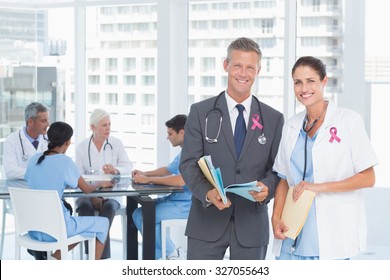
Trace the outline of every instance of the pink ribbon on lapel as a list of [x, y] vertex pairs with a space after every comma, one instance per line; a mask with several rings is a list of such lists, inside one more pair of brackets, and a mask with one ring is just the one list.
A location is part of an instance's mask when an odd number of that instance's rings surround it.
[[335, 141], [339, 142], [342, 140], [337, 136], [337, 128], [335, 127], [331, 127], [330, 130], [331, 137], [329, 141], [331, 143], [333, 143], [333, 140], [337, 140]]
[[264, 127], [260, 124], [259, 119], [260, 121], [260, 116], [257, 114], [253, 114], [252, 116], [252, 120], [253, 124], [251, 128], [251, 130], [254, 130], [257, 126], [260, 130], [261, 129]]

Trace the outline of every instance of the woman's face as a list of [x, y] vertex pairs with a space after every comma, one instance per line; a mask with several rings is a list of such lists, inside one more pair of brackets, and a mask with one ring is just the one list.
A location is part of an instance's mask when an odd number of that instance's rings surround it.
[[92, 124], [91, 126], [92, 132], [93, 130], [94, 137], [101, 139], [106, 139], [109, 137], [110, 133], [111, 125], [110, 118], [109, 116], [105, 116], [107, 117], [102, 118], [97, 125]]
[[308, 66], [298, 66], [292, 76], [294, 84], [294, 90], [296, 98], [305, 106], [309, 106], [316, 103], [324, 100], [324, 89], [327, 83], [327, 76], [321, 81], [319, 74], [312, 68]]

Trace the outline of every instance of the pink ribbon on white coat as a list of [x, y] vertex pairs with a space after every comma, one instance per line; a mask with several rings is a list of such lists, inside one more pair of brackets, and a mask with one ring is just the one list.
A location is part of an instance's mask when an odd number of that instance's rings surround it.
[[333, 143], [334, 139], [335, 140], [340, 143], [341, 139], [337, 136], [337, 128], [335, 127], [331, 127], [330, 130], [331, 137], [329, 141], [331, 143]]
[[253, 124], [251, 128], [251, 130], [254, 130], [257, 126], [260, 130], [261, 129], [264, 127], [260, 124], [259, 119], [260, 121], [260, 116], [257, 114], [253, 114], [252, 116], [252, 120]]

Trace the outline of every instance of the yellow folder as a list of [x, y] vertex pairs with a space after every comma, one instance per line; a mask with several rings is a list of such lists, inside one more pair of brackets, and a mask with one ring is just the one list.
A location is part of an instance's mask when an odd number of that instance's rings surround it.
[[288, 191], [285, 203], [283, 210], [281, 219], [286, 225], [290, 229], [284, 233], [285, 236], [295, 240], [295, 239], [299, 234], [302, 228], [305, 223], [308, 213], [316, 193], [305, 189], [297, 201], [294, 201], [292, 196], [293, 192], [293, 188], [291, 186]]

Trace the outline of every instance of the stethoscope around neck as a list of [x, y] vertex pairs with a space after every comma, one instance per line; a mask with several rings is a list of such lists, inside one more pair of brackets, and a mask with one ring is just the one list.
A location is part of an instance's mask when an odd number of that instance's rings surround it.
[[[205, 120], [205, 139], [208, 143], [213, 144], [218, 142], [218, 139], [220, 135], [222, 125], [223, 115], [222, 111], [218, 108], [217, 109], [216, 105], [219, 99], [223, 94], [226, 91], [222, 91], [217, 97], [213, 105], [213, 107], [207, 114]], [[213, 112], [219, 114], [219, 124], [217, 132], [215, 137], [214, 138], [210, 138], [208, 134], [208, 122], [210, 114], [213, 113]], [[258, 142], [262, 145], [266, 144], [267, 139], [266, 138], [264, 134], [264, 120], [262, 114], [260, 102], [257, 97], [253, 96], [253, 97], [257, 102], [260, 115], [259, 123], [262, 122], [261, 127], [259, 127], [260, 131], [260, 134], [258, 138]]]
[[[22, 151], [22, 161], [27, 161], [28, 159], [28, 155], [26, 155], [24, 147], [23, 142], [21, 135], [21, 130], [19, 130], [19, 138]], [[43, 139], [47, 141], [49, 140], [43, 135]]]
[[[93, 135], [91, 135], [88, 146], [88, 152], [89, 168], [89, 174], [94, 174], [95, 172], [96, 171], [92, 168], [91, 155], [90, 151], [92, 139], [93, 139]], [[103, 147], [103, 152], [105, 152], [107, 146], [108, 146], [112, 149], [110, 150], [113, 151], [113, 148], [111, 144], [108, 140], [108, 138], [106, 138], [106, 141]]]

